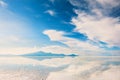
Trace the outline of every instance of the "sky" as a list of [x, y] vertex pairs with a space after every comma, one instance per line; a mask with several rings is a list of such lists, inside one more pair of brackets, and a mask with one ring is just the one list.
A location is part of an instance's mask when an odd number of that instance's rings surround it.
[[60, 54], [75, 54], [88, 56], [91, 55], [96, 55], [100, 56], [103, 55], [107, 56], [112, 55], [120, 55], [120, 36], [119, 38], [120, 32], [120, 1], [118, 0], [0, 0], [0, 55], [4, 55], [8, 54], [13, 55], [18, 55], [40, 51], [53, 53]]

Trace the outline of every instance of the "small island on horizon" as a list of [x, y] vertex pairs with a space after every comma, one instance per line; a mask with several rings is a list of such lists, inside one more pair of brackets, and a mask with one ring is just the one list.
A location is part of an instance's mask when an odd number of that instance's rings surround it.
[[51, 52], [48, 53], [40, 51], [36, 52], [27, 54], [20, 55], [23, 56], [72, 56], [70, 57], [79, 56], [76, 54], [67, 54], [69, 55], [64, 54], [60, 53], [62, 54], [49, 53]]

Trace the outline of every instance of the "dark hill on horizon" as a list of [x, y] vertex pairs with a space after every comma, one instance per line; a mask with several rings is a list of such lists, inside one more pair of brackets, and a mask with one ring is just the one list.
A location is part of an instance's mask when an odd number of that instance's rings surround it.
[[24, 56], [79, 56], [75, 54], [64, 55], [66, 54], [61, 54], [49, 53], [44, 52], [40, 51], [38, 52], [36, 52], [27, 54], [21, 55]]

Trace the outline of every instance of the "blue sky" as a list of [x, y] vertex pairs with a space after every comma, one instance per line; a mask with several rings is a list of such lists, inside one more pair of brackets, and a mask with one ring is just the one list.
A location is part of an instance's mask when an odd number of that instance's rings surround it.
[[111, 1], [105, 0], [54, 0], [0, 0], [0, 50], [0, 54], [22, 54], [34, 52], [39, 51], [55, 53], [59, 54], [60, 53], [69, 54], [73, 53], [81, 55], [119, 55], [120, 45], [120, 39], [119, 35], [120, 29], [120, 10], [119, 12], [120, 7], [119, 4], [120, 4], [119, 0], [109, 0]]

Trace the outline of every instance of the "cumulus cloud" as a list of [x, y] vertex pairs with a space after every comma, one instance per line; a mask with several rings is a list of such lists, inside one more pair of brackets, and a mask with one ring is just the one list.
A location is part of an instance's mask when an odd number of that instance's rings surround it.
[[73, 6], [77, 6], [78, 7], [83, 6], [80, 2], [80, 0], [69, 0], [69, 1]]
[[[54, 46], [47, 48], [49, 47], [46, 47], [42, 50], [45, 50], [45, 48], [50, 52], [61, 52], [62, 50], [66, 50], [66, 53], [70, 52], [74, 52], [78, 54], [83, 53], [90, 52], [94, 51], [95, 54], [97, 51], [102, 51], [102, 52], [106, 51], [99, 47], [101, 46], [104, 47], [108, 47], [108, 48], [116, 46], [119, 47], [120, 45], [120, 38], [117, 36], [119, 36], [120, 28], [119, 18], [115, 18], [107, 16], [106, 15], [107, 11], [110, 12], [107, 9], [109, 8], [110, 10], [115, 7], [118, 6], [119, 6], [119, 1], [117, 4], [117, 0], [113, 1], [113, 0], [108, 1], [106, 0], [95, 0], [97, 1], [90, 0], [88, 1], [84, 0], [83, 2], [78, 0], [69, 0], [70, 3], [74, 6], [79, 7], [77, 8], [84, 7], [85, 7], [90, 10], [90, 13], [85, 11], [81, 11], [80, 9], [76, 9], [75, 12], [78, 15], [74, 17], [72, 17], [71, 23], [76, 26], [74, 30], [72, 31], [82, 33], [88, 37], [88, 40], [84, 42], [73, 38], [66, 37], [63, 35], [67, 34], [66, 32], [53, 30], [45, 30], [43, 33], [49, 37], [51, 41], [57, 41], [62, 43], [68, 46], [69, 47], [61, 48], [60, 46], [58, 50], [58, 47], [55, 46], [53, 47], [57, 49], [55, 50], [51, 48]], [[106, 45], [101, 45], [100, 41], [106, 43]], [[93, 45], [92, 42], [94, 42], [98, 45]], [[84, 4], [81, 3], [85, 2], [84, 3]], [[110, 8], [108, 7], [111, 6]], [[102, 7], [99, 7], [100, 6]]]
[[87, 42], [83, 42], [76, 39], [71, 38], [63, 36], [67, 33], [61, 31], [51, 30], [47, 30], [43, 32], [45, 33], [43, 34], [45, 34], [49, 37], [51, 41], [57, 41], [65, 44], [70, 47], [75, 48], [75, 47], [78, 48], [82, 48], [85, 49], [83, 48], [91, 49], [95, 49], [99, 48], [95, 46], [90, 44]]
[[100, 49], [100, 48], [96, 46], [89, 43], [89, 41], [84, 42], [82, 41], [77, 40], [77, 39], [66, 37], [63, 35], [68, 34], [62, 31], [50, 30], [45, 30], [43, 33], [49, 37], [51, 41], [57, 41], [62, 43], [68, 46], [68, 48], [74, 50], [72, 51], [76, 50], [74, 51], [79, 54], [83, 51], [84, 52], [86, 50], [90, 50], [93, 51], [91, 50], [95, 51], [99, 51]]
[[[97, 42], [101, 41], [107, 43], [108, 45], [108, 47], [118, 46], [119, 48], [120, 44], [120, 38], [118, 37], [119, 35], [120, 29], [120, 25], [119, 18], [115, 18], [111, 17], [105, 15], [106, 12], [107, 14], [107, 11], [110, 12], [107, 10], [105, 9], [110, 6], [107, 5], [111, 5], [112, 8], [118, 6], [119, 2], [116, 1], [118, 0], [113, 1], [113, 0], [108, 1], [106, 0], [99, 0], [95, 1], [91, 0], [87, 2], [90, 4], [87, 6], [93, 6], [89, 8], [91, 9], [91, 13], [95, 13], [93, 14], [88, 13], [90, 12], [86, 13], [88, 12], [83, 12], [79, 10], [75, 10], [75, 12], [78, 16], [77, 17], [73, 17], [71, 21], [74, 26], [75, 24], [76, 28], [75, 27], [74, 31], [82, 33], [87, 36], [88, 36], [89, 39], [94, 41]], [[97, 5], [98, 4], [100, 5], [104, 8], [99, 8]]]
[[[110, 1], [106, 0], [89, 0], [87, 1], [88, 5], [90, 11], [94, 9], [98, 9], [100, 13], [100, 11], [101, 11], [103, 15], [107, 16], [108, 15], [113, 11], [113, 9], [119, 8], [120, 6], [120, 1], [118, 0], [108, 0]], [[120, 10], [117, 10], [114, 14], [114, 16], [117, 12], [118, 11]]]
[[56, 13], [52, 10], [48, 10], [44, 12], [47, 13], [52, 16], [56, 15], [54, 14]]
[[[107, 7], [107, 9], [109, 5], [109, 8], [115, 7], [119, 5], [120, 5], [120, 4], [119, 0], [108, 0], [110, 1], [106, 0], [95, 0], [104, 7]], [[92, 1], [94, 0], [90, 0]]]
[[79, 12], [77, 17], [75, 17], [72, 19], [72, 23], [76, 26], [75, 31], [85, 34], [90, 40], [98, 41], [102, 41], [107, 43], [112, 46], [120, 46], [120, 38], [118, 37], [119, 35], [120, 29], [120, 25], [119, 20], [118, 18], [114, 18], [106, 17], [99, 19], [94, 16], [88, 15], [89, 14]]

